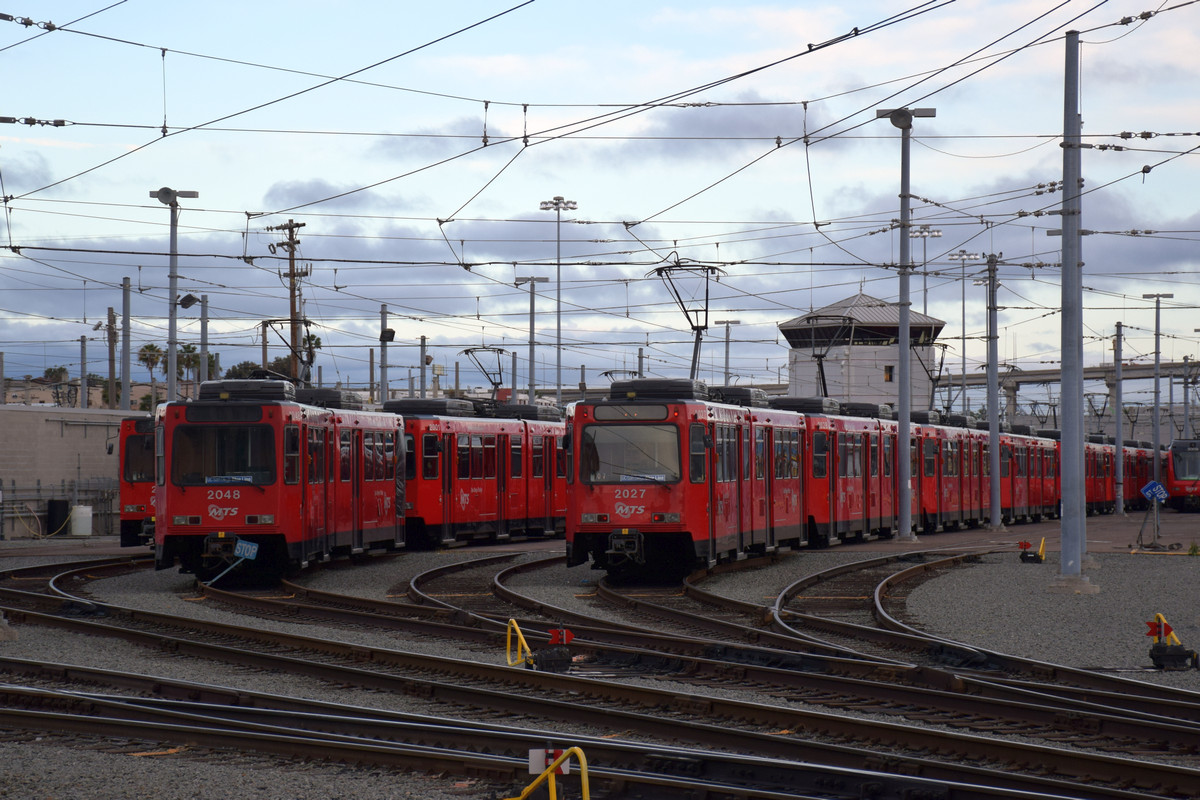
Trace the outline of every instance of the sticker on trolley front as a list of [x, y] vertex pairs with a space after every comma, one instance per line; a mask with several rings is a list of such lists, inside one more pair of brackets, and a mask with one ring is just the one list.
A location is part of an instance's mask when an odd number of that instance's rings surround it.
[[234, 556], [238, 558], [243, 558], [253, 560], [256, 558], [259, 546], [257, 543], [244, 540], [239, 540], [236, 544], [234, 550]]

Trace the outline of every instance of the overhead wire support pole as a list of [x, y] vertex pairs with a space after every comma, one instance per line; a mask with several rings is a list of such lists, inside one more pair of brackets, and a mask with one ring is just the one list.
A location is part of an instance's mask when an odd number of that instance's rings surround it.
[[1123, 345], [1122, 338], [1122, 321], [1117, 321], [1113, 348], [1114, 352], [1114, 407], [1116, 463], [1115, 491], [1116, 503], [1116, 512], [1121, 515], [1125, 515], [1124, 492], [1125, 475], [1124, 470], [1124, 444], [1122, 356]]
[[994, 253], [987, 256], [987, 311], [988, 315], [987, 344], [987, 410], [989, 437], [989, 483], [990, 529], [994, 531], [1003, 530], [1001, 487], [1001, 455], [999, 423], [998, 337], [997, 270], [998, 258]]
[[[1061, 350], [1062, 369], [1061, 494], [1062, 511], [1060, 579], [1082, 592], [1088, 580], [1081, 575], [1083, 555], [1086, 551], [1086, 499], [1084, 481], [1084, 418], [1082, 308], [1081, 198], [1082, 190], [1081, 159], [1081, 116], [1079, 112], [1079, 31], [1067, 31], [1065, 39], [1063, 173], [1062, 227]], [[1092, 587], [1087, 591], [1098, 591], [1098, 587]]]
[[911, 383], [910, 287], [911, 251], [909, 232], [911, 199], [910, 184], [910, 143], [913, 117], [934, 117], [937, 111], [931, 108], [877, 109], [876, 118], [887, 118], [901, 133], [900, 229], [899, 310], [898, 341], [898, 442], [897, 455], [899, 539], [910, 541], [915, 540], [912, 525], [912, 500]]
[[[1161, 422], [1160, 399], [1161, 325], [1161, 300], [1165, 298], [1169, 299], [1174, 297], [1173, 293], [1142, 294], [1143, 299], [1155, 299], [1154, 356], [1153, 423], [1153, 480], [1157, 483], [1161, 483]], [[1155, 498], [1151, 498], [1154, 515], [1153, 543], [1157, 544], [1160, 527], [1159, 514], [1159, 501]]]
[[530, 300], [529, 325], [529, 390], [528, 403], [535, 404], [535, 377], [536, 373], [535, 364], [535, 284], [541, 282], [546, 282], [550, 279], [544, 277], [517, 277], [515, 283], [518, 287], [525, 283], [529, 283]]

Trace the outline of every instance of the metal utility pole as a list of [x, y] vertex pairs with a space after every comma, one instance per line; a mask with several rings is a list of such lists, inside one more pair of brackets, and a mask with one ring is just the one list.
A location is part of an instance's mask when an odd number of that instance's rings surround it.
[[1114, 387], [1115, 449], [1117, 454], [1115, 476], [1116, 512], [1125, 515], [1124, 498], [1124, 447], [1123, 424], [1122, 341], [1122, 322], [1118, 321], [1116, 325], [1116, 333], [1114, 341]]
[[[1161, 350], [1160, 346], [1161, 316], [1161, 300], [1174, 298], [1173, 293], [1159, 293], [1155, 294], [1142, 294], [1143, 299], [1155, 299], [1155, 330], [1153, 412], [1153, 436], [1154, 462], [1153, 477], [1155, 481], [1161, 481], [1160, 435], [1160, 372]], [[1156, 511], [1158, 504], [1154, 503]]]
[[529, 283], [530, 302], [529, 323], [529, 395], [528, 402], [532, 405], [535, 401], [535, 381], [536, 373], [535, 350], [535, 284], [541, 282], [546, 282], [550, 279], [544, 277], [517, 277], [515, 283], [518, 287], [525, 283]]
[[1086, 505], [1084, 463], [1084, 415], [1083, 378], [1081, 208], [1082, 179], [1081, 170], [1081, 116], [1079, 112], [1079, 31], [1068, 31], [1066, 35], [1064, 110], [1062, 230], [1061, 348], [1062, 366], [1061, 401], [1062, 405], [1061, 452], [1062, 517], [1061, 534], [1061, 577], [1080, 581], [1082, 556], [1086, 549]]
[[987, 258], [987, 306], [988, 318], [987, 409], [989, 432], [989, 479], [990, 529], [995, 531], [1003, 529], [1001, 499], [999, 421], [998, 342], [997, 273], [998, 256], [990, 253]]
[[80, 367], [80, 409], [88, 409], [88, 390], [87, 367], [86, 336], [80, 336], [80, 343], [81, 362]]
[[724, 385], [729, 386], [731, 382], [730, 359], [730, 325], [741, 324], [739, 320], [716, 320], [713, 324], [725, 326], [724, 376]]
[[380, 387], [380, 402], [386, 402], [389, 398], [388, 357], [388, 343], [394, 339], [395, 333], [393, 329], [387, 327], [388, 313], [386, 304], [381, 304], [380, 311], [380, 363], [379, 367]]
[[120, 406], [121, 410], [127, 411], [131, 410], [131, 370], [130, 313], [131, 279], [125, 276], [122, 281], [122, 351], [121, 401]]
[[910, 296], [911, 251], [909, 234], [911, 197], [910, 188], [910, 142], [913, 117], [935, 117], [936, 111], [931, 108], [877, 109], [877, 118], [886, 118], [901, 131], [900, 232], [899, 304], [898, 347], [898, 444], [897, 461], [899, 520], [899, 539], [911, 541], [916, 538], [912, 532], [911, 439], [911, 367]]
[[961, 334], [961, 396], [960, 400], [962, 413], [967, 415], [967, 379], [966, 356], [966, 287], [967, 283], [966, 276], [966, 262], [978, 260], [982, 257], [977, 253], [968, 253], [964, 248], [948, 256], [949, 260], [956, 260], [961, 262], [961, 278], [962, 304], [961, 311], [962, 315], [961, 322], [962, 327]]
[[206, 293], [201, 296], [201, 338], [200, 361], [198, 371], [198, 377], [199, 383], [205, 383], [209, 378], [208, 329], [208, 297]]
[[198, 198], [198, 191], [178, 191], [165, 187], [155, 190], [151, 190], [149, 196], [170, 207], [169, 260], [169, 300], [167, 400], [171, 402], [178, 400], [176, 393], [177, 377], [177, 314], [178, 260], [178, 227], [179, 209], [178, 198]]
[[291, 377], [298, 380], [300, 376], [299, 367], [300, 339], [300, 326], [297, 278], [308, 277], [310, 270], [306, 268], [297, 271], [295, 263], [295, 255], [299, 242], [296, 232], [299, 228], [305, 227], [306, 223], [297, 223], [290, 219], [287, 223], [276, 226], [268, 226], [266, 230], [271, 232], [282, 231], [286, 233], [288, 239], [276, 245], [287, 250], [289, 267], [287, 276], [289, 282], [290, 364]]

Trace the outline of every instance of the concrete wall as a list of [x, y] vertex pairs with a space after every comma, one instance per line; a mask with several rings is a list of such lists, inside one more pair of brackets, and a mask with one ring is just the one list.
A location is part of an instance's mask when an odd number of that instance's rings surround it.
[[0, 508], [0, 537], [19, 538], [44, 533], [47, 501], [56, 500], [93, 506], [93, 534], [109, 533], [116, 528], [118, 461], [118, 436], [120, 420], [131, 413], [117, 410], [64, 408], [55, 406], [21, 405], [0, 405], [0, 488], [4, 492]]

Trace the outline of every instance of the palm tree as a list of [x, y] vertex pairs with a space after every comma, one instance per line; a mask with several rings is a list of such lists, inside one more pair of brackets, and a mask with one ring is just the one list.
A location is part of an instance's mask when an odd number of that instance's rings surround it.
[[138, 352], [138, 362], [146, 366], [150, 374], [151, 386], [151, 399], [152, 411], [157, 402], [157, 394], [155, 378], [155, 370], [161, 362], [164, 366], [164, 375], [166, 370], [162, 349], [153, 343], [148, 343], [140, 348]]
[[195, 344], [188, 343], [180, 346], [177, 355], [177, 377], [184, 376], [193, 381], [193, 386], [200, 364], [200, 355]]

